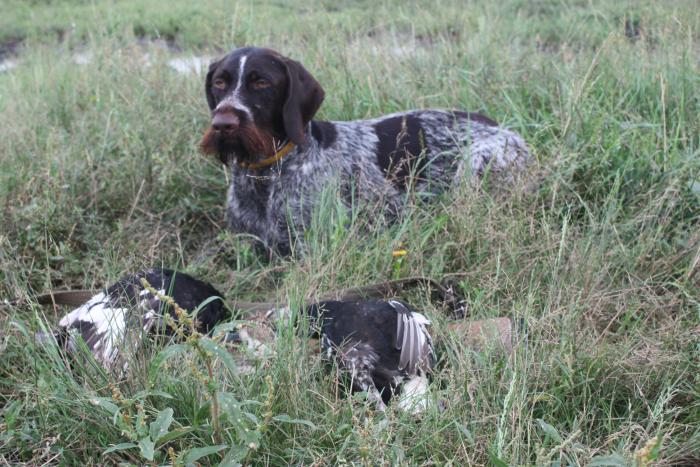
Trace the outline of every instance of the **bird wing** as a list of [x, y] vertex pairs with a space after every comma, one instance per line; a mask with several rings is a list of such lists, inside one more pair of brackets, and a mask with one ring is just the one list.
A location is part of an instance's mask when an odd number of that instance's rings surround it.
[[66, 330], [70, 336], [80, 335], [83, 339], [96, 360], [100, 361], [105, 367], [109, 368], [120, 354], [118, 344], [123, 338], [126, 327], [127, 309], [113, 304], [106, 293], [102, 292], [94, 296], [87, 302], [62, 318], [58, 325]]
[[432, 345], [432, 340], [427, 330], [427, 326], [430, 325], [430, 321], [423, 315], [419, 313], [410, 311], [402, 302], [391, 300], [388, 302], [397, 313], [397, 327], [394, 345], [397, 350], [401, 350], [399, 361], [399, 370], [404, 370], [411, 374], [416, 374], [417, 369], [429, 370], [432, 365], [433, 350]]
[[[133, 284], [120, 282], [95, 295], [91, 299], [62, 318], [59, 322], [59, 326], [67, 331], [69, 338], [68, 344], [74, 347], [77, 336], [81, 337], [94, 357], [107, 369], [112, 369], [121, 358], [127, 331], [131, 328], [130, 322], [137, 315], [144, 333], [138, 332], [131, 337], [136, 340], [140, 340], [142, 336], [160, 326], [160, 318], [161, 300], [147, 290]], [[159, 293], [165, 293], [162, 288]], [[139, 310], [135, 315], [134, 310]]]

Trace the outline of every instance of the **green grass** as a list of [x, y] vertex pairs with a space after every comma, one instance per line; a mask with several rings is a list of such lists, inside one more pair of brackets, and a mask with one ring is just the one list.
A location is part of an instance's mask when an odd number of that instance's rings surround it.
[[[293, 305], [331, 289], [410, 275], [450, 276], [468, 300], [470, 318], [507, 316], [526, 321], [528, 332], [510, 360], [496, 354], [473, 352], [446, 335], [446, 311], [423, 289], [404, 296], [436, 320], [434, 331], [444, 342], [435, 388], [449, 408], [414, 420], [391, 410], [386, 417], [373, 413], [362, 402], [336, 396], [332, 377], [289, 329], [281, 329], [276, 354], [250, 376], [233, 376], [217, 361], [218, 389], [228, 395], [225, 413], [248, 413], [222, 418], [219, 436], [214, 435], [209, 390], [197, 376], [207, 369], [195, 348], [187, 347], [154, 376], [147, 374], [158, 349], [140, 352], [128, 377], [118, 381], [88, 364], [69, 368], [53, 353], [34, 345], [32, 333], [66, 312], [31, 305], [0, 310], [0, 462], [87, 464], [144, 462], [137, 448], [103, 454], [111, 446], [130, 441], [109, 410], [147, 414], [146, 426], [171, 407], [176, 438], [155, 444], [155, 459], [166, 464], [168, 446], [182, 456], [197, 448], [225, 444], [228, 448], [199, 461], [215, 465], [231, 446], [258, 445], [242, 455], [250, 464], [310, 463], [528, 465], [628, 465], [652, 438], [660, 439], [659, 463], [695, 465], [700, 461], [700, 120], [700, 14], [694, 1], [636, 2], [509, 0], [498, 6], [487, 1], [384, 2], [205, 2], [194, 7], [189, 2], [83, 1], [24, 2], [3, 0], [0, 44], [19, 43], [20, 66], [0, 76], [0, 298], [26, 297], [49, 289], [99, 287], [141, 267], [160, 264], [183, 269], [216, 284], [227, 296], [248, 300], [273, 298]], [[196, 144], [208, 121], [201, 76], [177, 74], [165, 65], [170, 55], [190, 52], [213, 56], [241, 44], [264, 44], [302, 61], [324, 86], [327, 96], [318, 118], [355, 119], [416, 107], [460, 107], [482, 112], [523, 133], [536, 155], [537, 192], [506, 197], [464, 187], [432, 206], [416, 207], [402, 223], [380, 231], [366, 228], [361, 217], [343, 222], [330, 197], [309, 236], [310, 255], [269, 261], [256, 255], [248, 239], [227, 232], [223, 220], [226, 177], [222, 167], [198, 154]], [[73, 64], [73, 52], [90, 52], [95, 61], [87, 67]], [[389, 253], [401, 242], [410, 252], [398, 266]], [[209, 247], [224, 244], [225, 251], [214, 257], [204, 254]], [[625, 24], [638, 26], [638, 36], [626, 37]], [[167, 39], [170, 50], [147, 39]]]

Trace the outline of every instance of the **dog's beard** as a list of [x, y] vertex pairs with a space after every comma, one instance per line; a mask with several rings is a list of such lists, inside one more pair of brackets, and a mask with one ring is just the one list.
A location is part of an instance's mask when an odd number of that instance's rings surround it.
[[254, 126], [244, 124], [235, 131], [226, 133], [219, 132], [209, 128], [200, 141], [200, 149], [205, 154], [218, 156], [222, 163], [227, 164], [234, 157], [240, 161], [249, 162], [253, 162], [267, 158], [274, 154], [275, 149], [273, 136], [266, 132], [260, 130]]

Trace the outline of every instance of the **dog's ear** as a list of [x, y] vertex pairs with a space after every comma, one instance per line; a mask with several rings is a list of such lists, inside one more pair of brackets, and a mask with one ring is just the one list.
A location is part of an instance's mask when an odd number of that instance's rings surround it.
[[212, 112], [216, 106], [213, 94], [211, 90], [212, 84], [212, 78], [215, 71], [223, 59], [212, 62], [209, 66], [208, 72], [205, 81], [205, 91], [208, 104]]
[[298, 145], [305, 143], [304, 128], [317, 112], [321, 105], [325, 96], [324, 90], [314, 77], [299, 63], [290, 59], [285, 59], [283, 63], [285, 64], [288, 83], [286, 100], [283, 109], [283, 122], [288, 139]]

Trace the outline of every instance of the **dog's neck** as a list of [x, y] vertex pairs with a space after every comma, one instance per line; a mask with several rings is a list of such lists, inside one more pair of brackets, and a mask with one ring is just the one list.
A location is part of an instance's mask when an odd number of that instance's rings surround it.
[[237, 163], [239, 167], [246, 169], [258, 169], [267, 167], [272, 165], [284, 158], [296, 145], [286, 139], [274, 145], [276, 146], [273, 154], [263, 159], [256, 162], [249, 162], [238, 160]]

